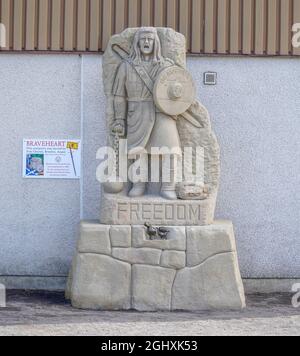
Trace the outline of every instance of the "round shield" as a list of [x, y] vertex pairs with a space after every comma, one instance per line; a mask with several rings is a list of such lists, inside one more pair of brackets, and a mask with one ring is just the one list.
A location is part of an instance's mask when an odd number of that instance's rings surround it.
[[192, 77], [189, 72], [182, 68], [176, 66], [172, 66], [165, 69], [159, 74], [155, 82], [153, 94], [155, 103], [158, 108], [165, 114], [174, 116], [182, 114], [191, 106], [195, 99], [196, 95], [196, 91], [194, 83]]

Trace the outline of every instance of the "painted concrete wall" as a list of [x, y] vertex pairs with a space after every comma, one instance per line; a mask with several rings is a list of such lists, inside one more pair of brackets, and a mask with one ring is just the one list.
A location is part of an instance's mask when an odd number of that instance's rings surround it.
[[[77, 239], [77, 225], [80, 218], [97, 219], [99, 215], [100, 199], [100, 187], [94, 175], [98, 163], [95, 158], [97, 149], [105, 142], [105, 102], [101, 81], [101, 55], [18, 55], [0, 54], [0, 109], [1, 131], [0, 150], [1, 154], [0, 167], [2, 173], [0, 177], [0, 276], [26, 276], [53, 277], [66, 276]], [[299, 101], [300, 85], [299, 59], [227, 58], [189, 58], [188, 65], [197, 83], [199, 97], [211, 114], [213, 126], [219, 139], [222, 150], [222, 176], [216, 217], [234, 220], [242, 275], [247, 278], [300, 278], [300, 122], [300, 105]], [[22, 180], [22, 140], [26, 138], [83, 138], [83, 177], [81, 181], [47, 180]], [[218, 71], [218, 86], [203, 86], [203, 71]]]

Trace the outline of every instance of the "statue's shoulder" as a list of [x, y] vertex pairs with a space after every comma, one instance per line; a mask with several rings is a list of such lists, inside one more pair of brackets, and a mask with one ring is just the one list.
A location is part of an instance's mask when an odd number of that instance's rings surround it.
[[128, 58], [123, 58], [119, 66], [119, 71], [128, 72], [128, 71], [132, 71], [136, 66], [137, 68], [137, 64], [132, 61], [132, 59]]
[[127, 72], [128, 65], [129, 65], [127, 61], [125, 59], [123, 60], [122, 60], [117, 68], [116, 73], [117, 71], [117, 76], [126, 76]]
[[161, 62], [158, 64], [159, 68], [159, 73], [163, 71], [168, 68], [175, 66], [177, 66], [175, 62], [172, 59], [168, 58], [164, 58], [163, 62]]

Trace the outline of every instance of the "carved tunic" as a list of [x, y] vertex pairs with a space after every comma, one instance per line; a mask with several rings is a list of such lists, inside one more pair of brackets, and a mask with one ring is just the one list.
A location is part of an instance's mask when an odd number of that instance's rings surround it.
[[[117, 72], [113, 88], [113, 94], [115, 97], [114, 105], [115, 117], [116, 120], [123, 120], [127, 119], [127, 130], [128, 150], [140, 148], [146, 149], [150, 154], [151, 147], [166, 147], [171, 148], [176, 147], [180, 147], [180, 141], [175, 119], [162, 113], [154, 104], [153, 96], [143, 81], [136, 72], [132, 65], [126, 62], [122, 62]], [[165, 65], [143, 62], [144, 67], [153, 81], [154, 81], [159, 72], [169, 63], [167, 61]], [[138, 149], [133, 151], [138, 154]]]

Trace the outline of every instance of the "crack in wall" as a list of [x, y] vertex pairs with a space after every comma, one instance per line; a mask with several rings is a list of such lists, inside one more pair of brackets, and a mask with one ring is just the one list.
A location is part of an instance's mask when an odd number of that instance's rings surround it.
[[188, 267], [184, 267], [187, 269], [195, 269], [201, 266], [207, 262], [211, 259], [218, 256], [223, 255], [234, 253], [233, 251], [227, 251], [225, 252], [216, 253], [216, 254], [210, 256], [200, 263], [194, 266]]

